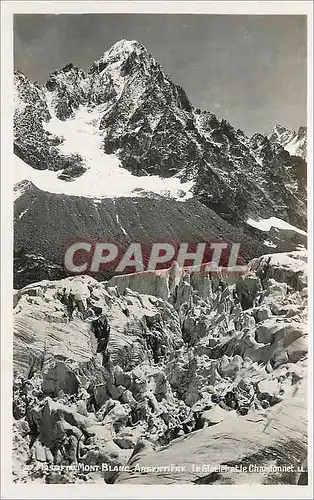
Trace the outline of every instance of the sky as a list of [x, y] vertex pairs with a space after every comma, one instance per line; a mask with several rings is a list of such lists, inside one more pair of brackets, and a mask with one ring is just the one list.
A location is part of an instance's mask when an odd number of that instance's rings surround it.
[[273, 126], [278, 123], [294, 130], [306, 124], [306, 16], [277, 15], [273, 16], [189, 14], [68, 14], [58, 15], [16, 14], [14, 22], [14, 69], [23, 71], [31, 80], [44, 83], [51, 72], [71, 62], [87, 71], [92, 63], [113, 44], [122, 38], [141, 42], [160, 64], [173, 82], [183, 87], [193, 105], [214, 112], [219, 119], [225, 118], [236, 128], [240, 128], [249, 136], [257, 132], [269, 134]]

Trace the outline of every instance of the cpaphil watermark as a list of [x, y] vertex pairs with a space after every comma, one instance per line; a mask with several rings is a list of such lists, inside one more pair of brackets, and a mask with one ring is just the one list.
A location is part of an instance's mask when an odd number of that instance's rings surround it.
[[93, 243], [83, 241], [73, 243], [67, 248], [64, 258], [64, 265], [69, 272], [79, 274], [87, 272], [100, 273], [110, 269], [118, 274], [129, 272], [151, 272], [175, 265], [179, 268], [189, 268], [193, 271], [214, 272], [221, 270], [232, 273], [243, 273], [247, 272], [247, 267], [240, 255], [240, 243], [231, 243], [222, 241], [207, 243], [198, 243], [194, 245], [187, 243], [174, 244], [165, 242], [153, 244], [149, 246], [137, 242], [129, 244], [126, 249], [122, 249], [116, 244], [109, 242], [101, 242]]

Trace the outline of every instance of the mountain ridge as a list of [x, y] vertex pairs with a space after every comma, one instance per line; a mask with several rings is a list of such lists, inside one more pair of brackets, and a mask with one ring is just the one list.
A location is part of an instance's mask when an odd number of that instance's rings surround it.
[[[250, 216], [278, 216], [297, 226], [305, 226], [305, 195], [301, 188], [301, 196], [296, 196], [298, 177], [302, 160], [297, 158], [293, 160], [279, 144], [263, 139], [266, 144], [263, 151], [257, 148], [254, 140], [237, 131], [225, 120], [219, 121], [212, 112], [194, 109], [182, 87], [172, 83], [155, 60], [139, 42], [122, 40], [114, 45], [92, 64], [88, 74], [71, 63], [51, 74], [46, 84], [39, 90], [35, 90], [31, 83], [24, 84], [28, 88], [20, 90], [21, 85], [17, 85], [17, 93], [22, 97], [28, 94], [30, 101], [39, 101], [40, 106], [30, 104], [38, 138], [44, 146], [44, 155], [36, 148], [39, 156], [48, 169], [64, 169], [64, 175], [70, 179], [84, 173], [86, 165], [77, 151], [65, 158], [56, 152], [63, 138], [52, 137], [43, 130], [42, 124], [54, 115], [61, 121], [73, 119], [78, 109], [83, 106], [87, 111], [99, 109], [99, 122], [96, 129], [102, 136], [104, 152], [109, 155], [116, 154], [122, 166], [136, 176], [155, 175], [167, 178], [177, 175], [183, 180], [194, 180], [192, 192], [200, 201], [230, 221], [241, 220], [243, 214]], [[30, 128], [22, 119], [27, 110], [27, 105], [26, 110], [19, 108], [17, 119], [16, 145], [15, 150], [19, 157], [35, 168], [39, 168], [38, 163], [29, 154], [30, 141], [25, 138]], [[272, 189], [275, 184], [281, 185], [273, 197]], [[273, 162], [279, 165], [274, 174], [272, 166]], [[253, 197], [260, 199], [257, 207]], [[210, 192], [217, 193], [214, 198]]]

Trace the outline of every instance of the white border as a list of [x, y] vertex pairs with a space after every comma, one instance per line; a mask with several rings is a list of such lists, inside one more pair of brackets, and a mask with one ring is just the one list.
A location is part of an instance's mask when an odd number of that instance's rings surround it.
[[251, 14], [306, 15], [311, 13], [312, 9], [310, 0], [278, 1], [267, 0], [257, 1], [252, 0], [246, 1], [240, 1], [216, 0], [210, 1], [166, 0], [162, 1], [148, 0], [121, 1], [117, 0], [99, 1], [26, 1], [12, 1], [6, 0], [2, 2], [4, 8], [2, 9], [8, 13], [41, 13], [45, 14], [54, 13], [58, 14], [73, 13], [156, 13], [170, 14], [172, 13], [181, 14]]
[[[308, 15], [308, 137], [309, 235], [309, 266], [310, 270], [309, 291], [313, 292], [313, 233], [312, 229], [313, 215], [313, 98], [313, 60], [313, 5], [311, 1], [183, 1], [107, 1], [76, 1], [45, 2], [41, 1], [2, 1], [1, 6], [1, 48], [1, 96], [2, 100], [1, 113], [2, 132], [1, 137], [1, 306], [1, 410], [1, 452], [2, 498], [19, 498], [23, 499], [44, 498], [50, 499], [61, 498], [75, 499], [80, 498], [110, 498], [114, 499], [127, 498], [141, 499], [152, 498], [249, 498], [281, 498], [285, 499], [300, 498], [304, 499], [311, 498], [313, 479], [310, 472], [309, 486], [198, 486], [186, 485], [152, 486], [91, 484], [77, 485], [14, 484], [11, 480], [12, 452], [11, 434], [12, 414], [11, 408], [12, 348], [12, 302], [11, 297], [13, 269], [12, 255], [13, 249], [13, 210], [12, 189], [13, 183], [12, 138], [12, 109], [13, 105], [12, 86], [13, 62], [13, 13], [116, 13], [247, 14]], [[309, 362], [309, 470], [313, 471], [312, 443], [313, 429], [313, 382], [313, 366]], [[309, 336], [309, 358], [313, 361], [313, 294], [310, 293]]]

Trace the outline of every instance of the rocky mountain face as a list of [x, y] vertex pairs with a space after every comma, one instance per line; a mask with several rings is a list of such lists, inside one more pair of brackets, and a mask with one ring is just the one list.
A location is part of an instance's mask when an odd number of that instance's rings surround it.
[[288, 130], [288, 129], [278, 124], [274, 128], [272, 132], [269, 137], [269, 141], [274, 144], [278, 144], [282, 146], [292, 156], [298, 156], [306, 160], [307, 158], [307, 128], [303, 126], [299, 128], [298, 132]]
[[33, 83], [21, 72], [16, 72], [14, 76], [14, 85], [15, 89], [14, 100], [15, 107], [14, 118], [14, 152], [16, 155], [34, 168], [40, 170], [48, 169], [58, 171], [65, 171], [73, 176], [82, 174], [85, 170], [82, 164], [82, 159], [78, 154], [69, 155], [65, 155], [61, 153], [58, 147], [62, 142], [62, 138], [56, 136], [50, 133], [45, 129], [44, 124], [51, 120], [51, 115], [47, 103], [46, 95], [43, 90], [38, 85]]
[[[71, 483], [96, 482], [138, 484], [171, 484], [176, 483], [209, 484], [295, 484], [301, 481], [299, 468], [306, 462], [307, 451], [306, 396], [307, 346], [307, 306], [306, 252], [266, 255], [250, 262], [248, 274], [240, 276], [172, 269], [151, 273], [117, 276], [101, 284], [89, 276], [71, 277], [56, 281], [45, 280], [26, 286], [14, 294], [14, 392], [13, 404], [14, 426], [14, 480], [18, 482]], [[218, 472], [201, 469], [203, 463], [220, 468]], [[252, 474], [249, 465], [259, 468], [259, 472]], [[165, 470], [165, 464], [173, 465], [172, 470]]]
[[45, 85], [40, 88], [20, 73], [16, 74], [16, 92], [18, 102], [15, 129], [15, 150], [17, 155], [33, 167], [62, 171], [62, 175], [69, 179], [80, 175], [88, 165], [75, 151], [65, 156], [59, 153], [64, 138], [48, 133], [50, 120], [74, 121], [78, 110], [84, 109], [101, 136], [104, 153], [117, 155], [123, 168], [137, 176], [156, 175], [165, 178], [171, 178], [176, 175], [183, 181], [193, 181], [192, 194], [202, 203], [232, 223], [244, 222], [246, 216], [257, 217], [269, 217], [274, 215], [304, 229], [306, 225], [306, 199], [303, 191], [297, 191], [304, 180], [304, 161], [297, 157], [292, 157], [278, 143], [259, 135], [250, 139], [224, 120], [220, 121], [210, 112], [193, 108], [182, 88], [175, 84], [166, 76], [161, 67], [139, 42], [121, 40], [94, 62], [87, 74], [70, 63], [52, 74]]

